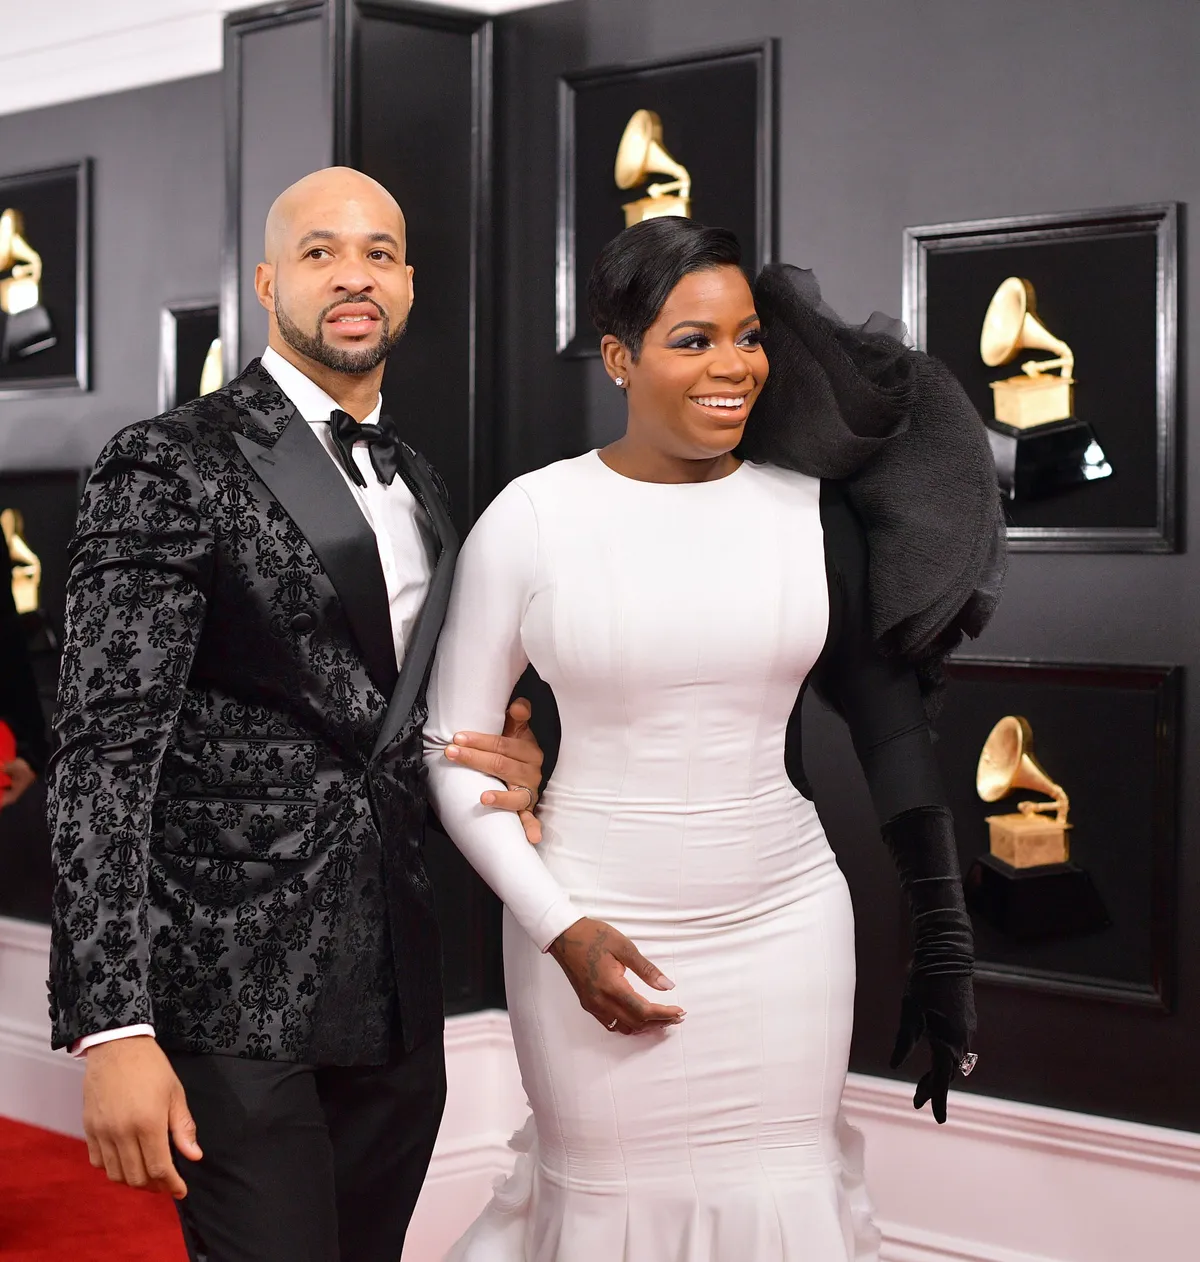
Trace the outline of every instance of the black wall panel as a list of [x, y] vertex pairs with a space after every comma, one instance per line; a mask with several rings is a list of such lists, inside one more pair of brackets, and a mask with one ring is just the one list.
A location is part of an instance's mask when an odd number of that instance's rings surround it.
[[254, 292], [254, 268], [262, 258], [264, 225], [268, 210], [279, 193], [304, 175], [333, 161], [332, 75], [328, 40], [330, 21], [325, 5], [309, 3], [293, 7], [283, 16], [237, 15], [227, 23], [225, 51], [226, 194], [227, 200], [222, 333], [225, 339], [226, 379], [230, 379], [266, 347], [268, 319]]

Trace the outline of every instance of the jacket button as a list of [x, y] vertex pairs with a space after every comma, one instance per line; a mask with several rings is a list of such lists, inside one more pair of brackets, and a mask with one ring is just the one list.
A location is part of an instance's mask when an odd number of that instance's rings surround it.
[[312, 613], [308, 612], [301, 612], [294, 615], [291, 619], [291, 626], [293, 630], [299, 633], [306, 633], [312, 631], [316, 626], [316, 619]]

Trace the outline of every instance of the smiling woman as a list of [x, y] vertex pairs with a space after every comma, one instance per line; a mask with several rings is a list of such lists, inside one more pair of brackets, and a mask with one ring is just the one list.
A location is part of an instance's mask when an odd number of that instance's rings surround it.
[[[627, 397], [628, 429], [613, 445], [517, 478], [485, 511], [463, 548], [430, 686], [425, 742], [431, 799], [446, 830], [505, 903], [505, 993], [531, 1112], [513, 1176], [451, 1254], [452, 1262], [522, 1262], [529, 1257], [605, 1258], [607, 1262], [779, 1262], [803, 1256], [845, 1262], [879, 1257], [861, 1178], [861, 1143], [840, 1118], [855, 993], [851, 900], [809, 793], [792, 722], [809, 681], [848, 719], [883, 827], [914, 897], [919, 939], [896, 1052], [901, 1060], [927, 1031], [934, 1061], [915, 1094], [944, 1121], [948, 1083], [966, 1059], [973, 1030], [970, 931], [916, 671], [875, 651], [866, 596], [867, 544], [841, 485], [806, 472], [740, 459], [737, 450], [770, 372], [757, 306], [733, 234], [674, 217], [630, 227], [601, 251], [587, 289], [607, 371]], [[478, 811], [480, 793], [498, 786], [440, 756], [456, 730], [492, 726], [528, 663], [554, 690], [563, 727], [559, 758], [540, 805], [544, 839], [534, 852], [516, 822]], [[821, 419], [783, 397], [774, 410], [807, 430]]]

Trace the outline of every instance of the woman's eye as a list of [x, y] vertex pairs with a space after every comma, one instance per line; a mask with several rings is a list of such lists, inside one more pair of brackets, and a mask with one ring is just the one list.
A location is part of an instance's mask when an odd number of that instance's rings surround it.
[[709, 344], [708, 338], [704, 334], [696, 333], [682, 339], [675, 344], [676, 348], [702, 350], [707, 348]]
[[740, 340], [741, 345], [753, 348], [761, 346], [764, 340], [763, 330], [759, 329], [753, 329], [746, 332]]

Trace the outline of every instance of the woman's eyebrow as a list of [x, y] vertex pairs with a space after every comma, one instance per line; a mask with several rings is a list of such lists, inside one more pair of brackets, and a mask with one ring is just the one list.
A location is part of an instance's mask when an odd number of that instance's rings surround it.
[[[686, 320], [678, 323], [667, 331], [668, 336], [678, 330], [687, 327], [700, 329], [706, 331], [715, 331], [718, 327], [716, 323], [696, 320]], [[736, 327], [740, 329], [759, 320], [759, 316], [755, 313], [744, 318]]]

